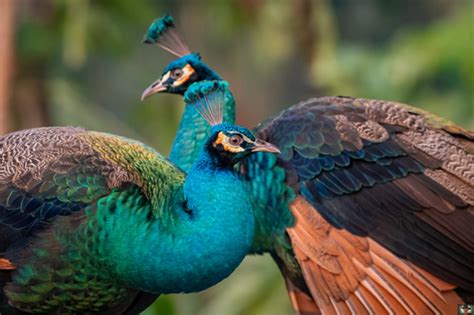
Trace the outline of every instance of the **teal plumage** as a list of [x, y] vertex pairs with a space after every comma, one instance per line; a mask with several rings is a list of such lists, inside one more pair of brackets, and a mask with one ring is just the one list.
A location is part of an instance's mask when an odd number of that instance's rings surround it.
[[[154, 43], [178, 56], [179, 58], [169, 63], [163, 71], [161, 77], [152, 84], [142, 93], [142, 100], [149, 96], [161, 91], [165, 91], [169, 93], [184, 95], [192, 85], [196, 82], [221, 80], [218, 74], [202, 62], [199, 54], [181, 49], [185, 45], [176, 32], [174, 22], [170, 14], [155, 20], [150, 26], [145, 35], [145, 42], [149, 44]], [[185, 110], [182, 117], [179, 129], [171, 147], [170, 159], [185, 171], [188, 171], [197, 157], [209, 131], [209, 125], [202, 119], [194, 106], [189, 106], [185, 100]], [[226, 89], [225, 96], [224, 117], [223, 121], [233, 123], [235, 120], [235, 106], [234, 99], [229, 89]], [[172, 42], [168, 38], [173, 38]], [[177, 54], [173, 52], [181, 51]]]
[[[469, 261], [474, 260], [473, 226], [465, 222], [473, 222], [474, 166], [473, 133], [433, 115], [403, 104], [346, 97], [329, 97], [312, 99], [293, 106], [259, 125], [255, 130], [258, 136], [279, 146], [282, 152], [278, 157], [259, 153], [242, 162], [241, 170], [247, 181], [246, 186], [255, 217], [255, 237], [250, 253], [270, 252], [284, 275], [295, 311], [302, 314], [409, 312], [420, 314], [449, 312], [449, 305], [469, 301], [474, 294], [473, 269]], [[148, 90], [147, 96], [160, 91], [175, 93], [167, 87], [176, 82], [171, 89], [190, 87], [188, 81], [177, 78], [159, 90]], [[182, 121], [179, 132], [195, 128], [199, 135], [199, 122], [188, 118]], [[208, 67], [199, 59], [201, 68]]]
[[173, 19], [170, 15], [166, 15], [161, 18], [154, 21], [150, 26], [144, 38], [144, 43], [150, 44], [154, 43], [173, 54], [179, 57], [181, 57], [190, 53], [189, 49], [183, 41], [177, 36]]
[[144, 38], [144, 43], [150, 44], [152, 43], [156, 43], [161, 35], [170, 27], [174, 27], [174, 21], [171, 15], [166, 15], [160, 19], [156, 19], [150, 26]]
[[[194, 106], [190, 105], [185, 99], [186, 106], [180, 123], [180, 127], [174, 139], [170, 154], [170, 160], [185, 171], [189, 171], [192, 165], [197, 158], [203, 143], [210, 131], [210, 127], [200, 115]], [[224, 118], [223, 122], [235, 122], [235, 106], [233, 96], [227, 88], [225, 93]]]
[[[0, 138], [0, 232], [2, 239], [0, 266], [3, 272], [13, 272], [4, 289], [9, 304], [21, 310], [34, 313], [43, 312], [77, 313], [110, 311], [123, 312], [146, 292], [150, 293], [146, 301], [151, 304], [153, 294], [187, 292], [195, 292], [211, 286], [229, 275], [237, 266], [249, 250], [254, 234], [254, 219], [248, 202], [233, 203], [247, 197], [241, 178], [233, 171], [233, 164], [269, 144], [259, 141], [246, 129], [236, 126], [218, 124], [212, 127], [194, 166], [187, 176], [178, 168], [151, 148], [136, 141], [108, 134], [87, 131], [80, 128], [42, 128], [16, 132]], [[230, 135], [248, 139], [237, 145], [228, 144], [223, 151], [220, 146]], [[6, 262], [14, 266], [15, 270], [7, 271]]]
[[[142, 99], [157, 92], [166, 89], [167, 92], [183, 95], [194, 82], [211, 81], [220, 80], [220, 77], [212, 70], [202, 63], [199, 55], [192, 53], [177, 59], [170, 63], [165, 69], [160, 79], [153, 83], [142, 95]], [[173, 162], [187, 172], [195, 160], [203, 144], [210, 129], [209, 125], [200, 116], [195, 107], [190, 105], [185, 101], [185, 110], [182, 117], [179, 129], [175, 138], [171, 149], [170, 158]], [[235, 120], [235, 106], [234, 99], [229, 89], [226, 89], [225, 93], [224, 116], [224, 122], [229, 122], [233, 123]], [[181, 77], [172, 77], [171, 72], [182, 69], [189, 69], [181, 71]], [[184, 80], [179, 84], [175, 83], [180, 80]], [[186, 80], [182, 79], [186, 76]]]

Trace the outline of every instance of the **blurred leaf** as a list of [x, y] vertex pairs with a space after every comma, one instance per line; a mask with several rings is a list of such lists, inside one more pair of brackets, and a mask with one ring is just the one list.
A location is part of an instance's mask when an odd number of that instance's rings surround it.
[[156, 314], [165, 315], [175, 315], [176, 313], [175, 309], [174, 302], [171, 296], [160, 296], [155, 303], [146, 310], [140, 314], [143, 315], [152, 315]]
[[368, 47], [361, 45], [346, 44], [332, 47], [331, 51], [321, 52], [313, 66], [313, 78], [317, 85], [328, 89], [328, 94], [343, 95], [400, 101], [418, 106], [448, 118], [470, 128], [474, 128], [474, 99], [473, 95], [474, 77], [474, 65], [474, 45], [472, 45], [472, 22], [474, 18], [474, 11], [471, 3], [463, 10], [458, 10], [456, 14], [422, 29], [412, 30], [406, 29], [397, 36], [385, 47]]
[[66, 65], [70, 66], [72, 68], [76, 69], [84, 64], [86, 57], [86, 37], [88, 21], [88, 14], [89, 0], [71, 0], [66, 3], [66, 15], [64, 23], [63, 57]]

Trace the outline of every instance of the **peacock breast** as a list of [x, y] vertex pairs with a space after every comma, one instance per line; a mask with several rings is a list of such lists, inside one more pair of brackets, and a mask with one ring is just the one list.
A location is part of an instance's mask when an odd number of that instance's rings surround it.
[[[250, 205], [247, 201], [242, 182], [237, 177], [224, 179], [220, 176], [198, 176], [194, 179], [192, 175], [186, 179], [184, 190], [187, 205], [183, 202], [174, 204], [173, 209], [177, 214], [174, 222], [163, 222], [147, 215], [149, 205], [141, 203], [133, 198], [118, 197], [117, 201], [128, 201], [128, 205], [115, 205], [113, 228], [108, 228], [107, 251], [116, 274], [132, 287], [153, 293], [166, 293], [195, 292], [208, 288], [230, 275], [240, 263], [248, 252], [253, 238], [254, 228], [254, 219]], [[126, 209], [139, 205], [137, 209]]]

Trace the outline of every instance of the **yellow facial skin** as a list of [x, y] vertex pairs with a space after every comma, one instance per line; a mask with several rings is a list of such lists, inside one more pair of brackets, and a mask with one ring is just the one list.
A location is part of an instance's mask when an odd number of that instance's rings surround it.
[[[233, 134], [229, 136], [222, 132], [218, 132], [217, 138], [214, 142], [214, 147], [216, 147], [220, 144], [221, 144], [226, 152], [236, 153], [240, 153], [245, 151], [245, 149], [239, 145], [231, 144], [229, 140], [230, 138]], [[242, 144], [243, 142], [250, 143], [254, 143], [254, 141], [253, 141], [243, 134], [237, 133], [241, 138], [242, 136]]]
[[243, 152], [244, 150], [242, 147], [233, 145], [229, 143], [229, 137], [225, 134], [223, 132], [219, 132], [217, 138], [214, 143], [214, 147], [216, 147], [220, 144], [221, 144], [226, 152], [237, 153]]
[[[176, 87], [182, 84], [188, 80], [195, 72], [195, 70], [188, 64], [183, 68], [182, 69], [183, 73], [181, 77], [175, 81], [174, 81], [172, 85], [175, 87]], [[166, 79], [169, 77], [170, 73], [169, 72], [164, 75], [168, 77]], [[166, 81], [163, 79], [161, 80], [164, 82]]]

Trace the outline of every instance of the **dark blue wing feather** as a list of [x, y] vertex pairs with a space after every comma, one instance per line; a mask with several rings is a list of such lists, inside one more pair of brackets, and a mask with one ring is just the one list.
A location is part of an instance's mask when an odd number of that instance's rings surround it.
[[[369, 101], [349, 98], [323, 98], [312, 100], [296, 105], [257, 127], [257, 136], [276, 145], [283, 153], [275, 164], [284, 166], [287, 175], [286, 183], [302, 195], [330, 224], [339, 229], [344, 229], [356, 235], [370, 237], [384, 246], [400, 257], [407, 259], [447, 281], [474, 292], [474, 233], [474, 212], [467, 210], [469, 201], [425, 175], [426, 168], [439, 167], [443, 164], [435, 152], [430, 155], [429, 148], [437, 147], [436, 139], [416, 139], [409, 132], [431, 132], [430, 126], [421, 117], [406, 111], [402, 105], [380, 102], [379, 108], [372, 104], [361, 106]], [[410, 136], [412, 141], [427, 141], [426, 148], [406, 141]], [[458, 174], [459, 180], [472, 189], [472, 182]], [[449, 134], [437, 131], [440, 138]], [[446, 168], [441, 171], [456, 173]]]

